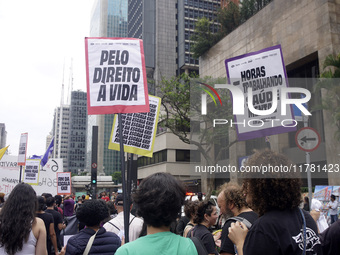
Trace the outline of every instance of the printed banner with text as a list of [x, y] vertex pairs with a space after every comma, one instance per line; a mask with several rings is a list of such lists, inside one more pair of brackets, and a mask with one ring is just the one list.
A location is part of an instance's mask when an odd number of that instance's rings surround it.
[[86, 56], [87, 88], [87, 96], [88, 114], [106, 114], [121, 113], [148, 112], [149, 108], [147, 84], [146, 72], [143, 45], [142, 40], [134, 38], [85, 38]]
[[[136, 113], [122, 114], [123, 137], [124, 143], [124, 152], [137, 154], [149, 157], [152, 157], [153, 153], [154, 142], [156, 133], [160, 107], [161, 101], [160, 97], [149, 96], [150, 112], [146, 113]], [[111, 134], [109, 145], [109, 149], [116, 150], [120, 150], [120, 144], [118, 123], [116, 114], [114, 121]]]
[[40, 162], [40, 160], [32, 159], [31, 159], [27, 159], [26, 162], [23, 179], [23, 182], [27, 183], [31, 185], [38, 185], [39, 183]]
[[[277, 134], [296, 131], [295, 123], [291, 105], [288, 105], [282, 109], [281, 104], [282, 98], [287, 96], [282, 88], [288, 88], [286, 72], [280, 44], [260, 51], [247, 54], [225, 60], [225, 64], [228, 78], [230, 83], [244, 95], [239, 97], [244, 103], [244, 114], [234, 115], [238, 136], [238, 140], [245, 140]], [[270, 112], [273, 108], [276, 110], [272, 113], [265, 115], [254, 114], [254, 112], [266, 111]], [[236, 95], [233, 95], [233, 101], [240, 101]], [[253, 109], [249, 108], [253, 105]]]
[[61, 172], [57, 173], [57, 191], [58, 195], [67, 195], [71, 194], [71, 172], [64, 172], [60, 173]]

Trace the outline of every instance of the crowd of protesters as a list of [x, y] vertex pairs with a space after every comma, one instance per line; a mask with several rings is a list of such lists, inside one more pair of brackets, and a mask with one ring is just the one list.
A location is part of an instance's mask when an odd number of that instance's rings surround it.
[[[307, 254], [340, 254], [340, 221], [337, 214], [337, 197], [333, 196], [328, 206], [331, 210], [332, 224], [321, 229], [319, 225], [320, 218], [320, 207], [314, 198], [310, 207], [307, 199], [302, 202], [300, 177], [295, 173], [268, 173], [265, 179], [248, 172], [240, 179], [242, 184], [231, 182], [223, 184], [218, 190], [217, 205], [201, 198], [196, 201], [185, 201], [185, 185], [171, 175], [166, 173], [155, 173], [144, 179], [132, 196], [134, 212], [130, 203], [129, 242], [125, 244], [123, 194], [113, 193], [110, 200], [105, 191], [101, 193], [98, 199], [90, 199], [85, 195], [76, 199], [73, 195], [62, 197], [45, 193], [38, 196], [30, 185], [22, 183], [17, 184], [6, 200], [0, 193], [0, 254], [20, 255], [27, 254], [49, 255], [104, 254], [130, 255], [137, 254], [196, 254], [246, 255], [261, 254]], [[285, 156], [269, 150], [255, 152], [247, 161], [247, 165], [257, 166], [270, 165], [289, 165], [293, 163]], [[62, 234], [71, 220], [76, 220], [77, 231], [64, 243]], [[181, 211], [184, 206], [185, 216], [181, 216]]]

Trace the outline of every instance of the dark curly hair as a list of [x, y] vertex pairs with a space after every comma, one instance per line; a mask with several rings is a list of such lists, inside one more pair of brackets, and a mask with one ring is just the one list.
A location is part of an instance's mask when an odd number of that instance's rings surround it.
[[171, 175], [167, 173], [156, 173], [149, 176], [142, 181], [136, 192], [132, 195], [133, 199], [137, 206], [137, 215], [143, 217], [145, 223], [154, 227], [169, 226], [178, 217], [181, 210], [181, 206], [184, 204], [185, 194], [185, 189], [182, 183]]
[[226, 205], [229, 205], [229, 203], [233, 203], [237, 208], [239, 210], [243, 208], [248, 206], [246, 202], [245, 198], [243, 194], [243, 191], [241, 186], [234, 182], [229, 182], [222, 185], [221, 185], [219, 189], [219, 193], [223, 192], [224, 198], [226, 202]]
[[76, 216], [80, 222], [85, 223], [86, 226], [92, 227], [100, 225], [101, 221], [102, 221], [108, 217], [109, 217], [109, 211], [106, 204], [104, 200], [98, 199], [92, 199], [94, 200], [89, 200], [85, 201], [81, 207], [79, 207], [78, 211], [77, 209]]
[[199, 224], [203, 222], [205, 218], [204, 217], [205, 213], [206, 214], [210, 216], [213, 211], [215, 205], [212, 202], [208, 201], [202, 201], [204, 202], [200, 202], [198, 205], [196, 214], [193, 220], [195, 222], [193, 223]]
[[19, 251], [21, 251], [23, 247], [23, 243], [28, 241], [29, 235], [32, 228], [32, 225], [35, 221], [35, 214], [37, 201], [36, 193], [33, 188], [29, 185], [24, 183], [18, 183], [14, 188], [8, 197], [3, 207], [0, 214], [0, 245], [5, 248], [6, 253], [12, 255]]
[[184, 211], [185, 215], [190, 219], [193, 217], [191, 216], [196, 214], [196, 213], [199, 202], [199, 201], [195, 200], [197, 201], [191, 201], [187, 200], [186, 202], [185, 200]]
[[38, 206], [37, 210], [39, 211], [43, 211], [45, 208], [45, 203], [46, 205], [45, 200], [46, 199], [42, 196], [37, 196]]
[[[249, 194], [251, 198], [251, 208], [261, 216], [267, 212], [274, 210], [283, 210], [297, 208], [302, 201], [301, 192], [301, 180], [297, 174], [293, 172], [289, 173], [289, 172], [278, 171], [269, 173], [265, 176], [269, 178], [254, 178], [254, 173], [247, 173], [244, 180], [243, 187], [244, 192]], [[257, 151], [247, 160], [246, 165], [251, 166], [287, 166], [289, 167], [294, 165], [285, 155], [268, 150]]]

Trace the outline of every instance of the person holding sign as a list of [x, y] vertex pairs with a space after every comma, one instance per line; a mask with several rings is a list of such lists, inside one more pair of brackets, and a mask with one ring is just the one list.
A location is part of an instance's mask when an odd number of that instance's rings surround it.
[[17, 255], [32, 254], [47, 255], [46, 240], [46, 232], [43, 220], [39, 218], [35, 217], [36, 204], [37, 200], [36, 194], [34, 190], [30, 185], [23, 183], [18, 183], [10, 194], [6, 202], [2, 208], [0, 216], [0, 254], [13, 254]]

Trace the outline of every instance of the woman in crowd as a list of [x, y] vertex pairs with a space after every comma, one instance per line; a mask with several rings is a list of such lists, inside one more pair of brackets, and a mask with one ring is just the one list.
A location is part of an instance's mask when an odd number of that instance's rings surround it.
[[118, 249], [116, 255], [123, 255], [127, 254], [132, 255], [157, 255], [161, 254], [166, 255], [196, 255], [197, 251], [194, 244], [189, 238], [185, 238], [170, 232], [170, 224], [175, 221], [179, 214], [185, 198], [185, 190], [182, 184], [171, 175], [166, 173], [156, 173], [149, 176], [142, 181], [135, 194], [133, 194], [133, 199], [137, 206], [137, 215], [142, 217], [147, 226], [147, 235], [139, 238], [132, 242], [127, 243]]
[[77, 210], [76, 215], [79, 221], [85, 223], [86, 228], [82, 229], [79, 233], [71, 237], [68, 241], [66, 248], [66, 255], [82, 255], [84, 252], [91, 236], [94, 236], [94, 240], [90, 248], [89, 254], [111, 255], [115, 254], [117, 248], [121, 245], [120, 238], [115, 234], [111, 232], [107, 232], [103, 227], [100, 227], [101, 222], [109, 216], [109, 212], [107, 207], [104, 201], [99, 199], [92, 200], [88, 200]]
[[288, 255], [313, 254], [321, 254], [321, 247], [316, 224], [310, 214], [298, 208], [301, 202], [301, 181], [298, 175], [294, 172], [290, 173], [279, 169], [290, 169], [294, 164], [284, 155], [268, 150], [260, 152], [257, 152], [247, 160], [246, 166], [261, 168], [274, 169], [279, 171], [267, 172], [264, 176], [254, 172], [245, 174], [243, 184], [243, 190], [246, 197], [246, 201], [254, 211], [258, 213], [260, 217], [253, 224], [249, 232], [243, 223], [238, 222], [232, 223], [229, 232], [229, 238], [236, 244], [237, 250], [239, 255], [276, 254]]
[[6, 202], [1, 211], [0, 218], [0, 254], [19, 255], [30, 254], [43, 255], [47, 255], [46, 242], [46, 232], [44, 222], [39, 218], [35, 217], [36, 205], [37, 200], [36, 193], [30, 185], [22, 183], [18, 183], [10, 194]]
[[187, 234], [191, 228], [192, 229], [196, 224], [194, 222], [194, 217], [195, 217], [198, 204], [198, 201], [186, 201], [186, 203], [184, 207], [184, 211], [185, 215], [189, 218], [189, 222], [184, 229], [183, 236], [186, 237], [187, 237]]
[[201, 240], [209, 254], [214, 254], [218, 255], [218, 252], [216, 250], [216, 246], [215, 241], [211, 232], [210, 229], [213, 225], [215, 225], [218, 218], [218, 214], [217, 209], [209, 200], [204, 202], [200, 202], [197, 208], [196, 214], [194, 218], [194, 223], [197, 225], [189, 231], [187, 235], [188, 237], [193, 236]]

